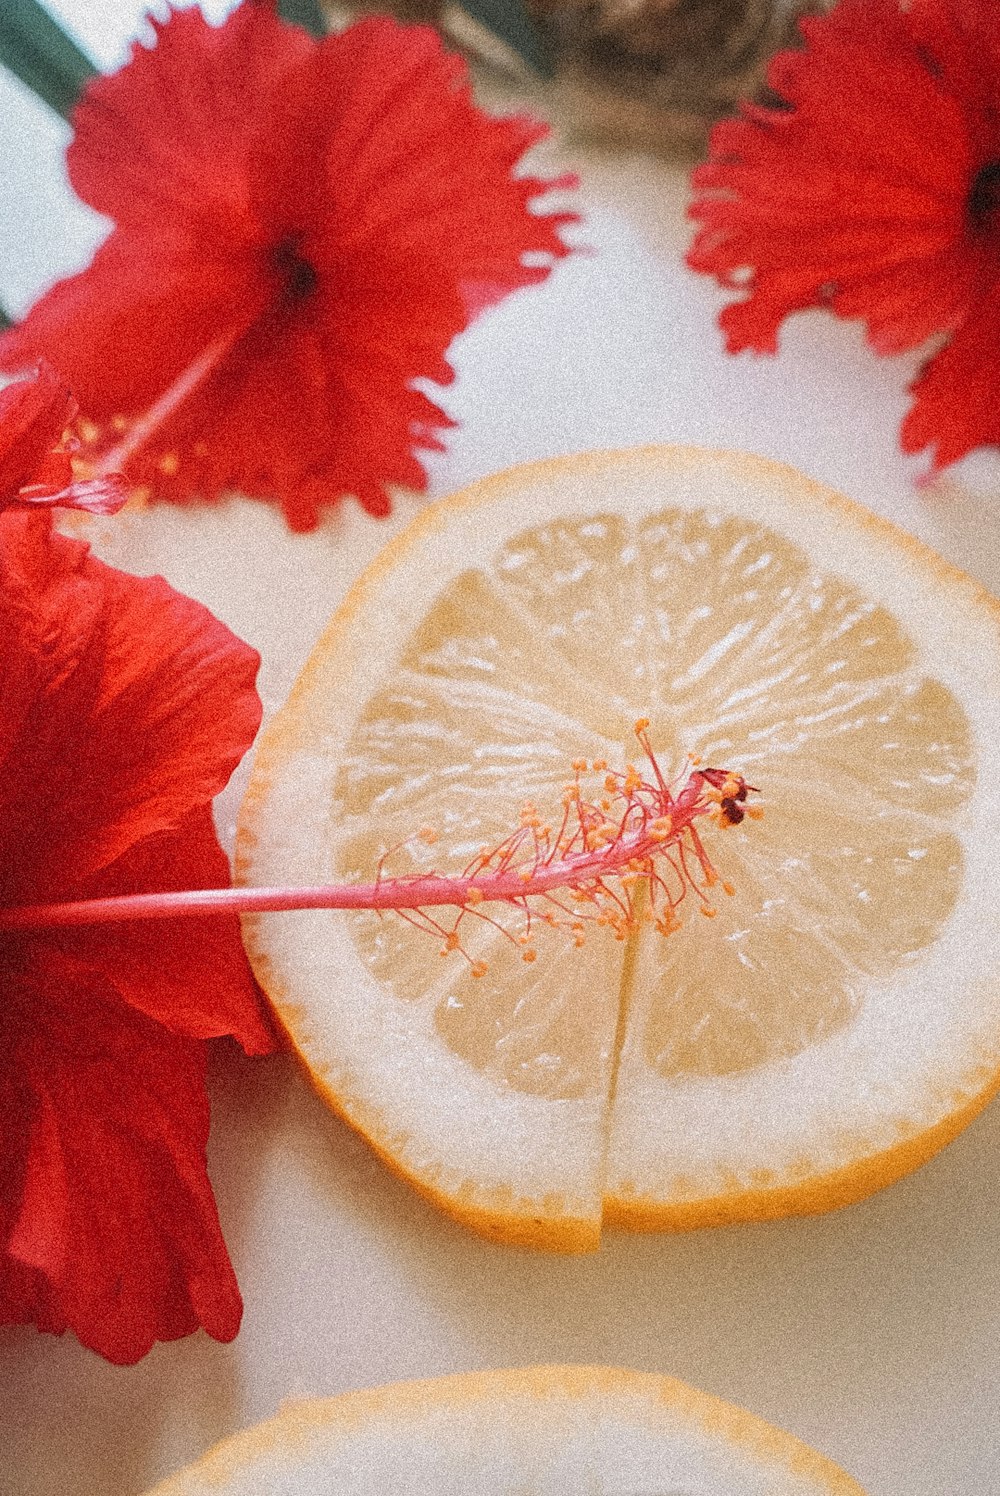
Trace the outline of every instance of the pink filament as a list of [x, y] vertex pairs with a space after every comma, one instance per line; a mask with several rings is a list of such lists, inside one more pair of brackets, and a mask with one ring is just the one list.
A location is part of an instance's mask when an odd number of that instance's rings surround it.
[[[694, 771], [675, 798], [665, 783], [653, 758], [657, 785], [642, 784], [645, 802], [631, 790], [623, 797], [628, 807], [614, 839], [596, 848], [584, 845], [573, 851], [563, 841], [561, 857], [554, 848], [540, 856], [539, 843], [524, 862], [514, 860], [523, 833], [516, 833], [495, 852], [478, 859], [464, 874], [452, 876], [435, 873], [377, 878], [374, 882], [296, 887], [228, 888], [146, 893], [0, 909], [0, 931], [30, 930], [153, 919], [315, 909], [419, 911], [431, 907], [452, 906], [464, 910], [492, 901], [524, 906], [531, 896], [544, 896], [561, 889], [616, 898], [602, 882], [642, 868], [641, 876], [657, 879], [653, 859], [678, 851], [684, 882], [701, 892], [686, 871], [684, 838], [696, 857], [710, 885], [716, 878], [692, 823], [697, 816], [712, 812], [717, 797], [707, 785], [724, 771]], [[577, 797], [580, 829], [570, 841], [581, 841], [588, 807]], [[671, 827], [669, 838], [657, 833], [657, 818], [669, 815]]]

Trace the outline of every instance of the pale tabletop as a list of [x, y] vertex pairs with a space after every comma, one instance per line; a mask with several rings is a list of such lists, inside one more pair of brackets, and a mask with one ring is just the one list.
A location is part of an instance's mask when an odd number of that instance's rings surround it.
[[[361, 1141], [324, 1111], [288, 1059], [252, 1063], [230, 1059], [216, 1066], [211, 1169], [246, 1306], [242, 1332], [230, 1347], [200, 1336], [156, 1349], [135, 1369], [114, 1369], [68, 1339], [0, 1330], [0, 1492], [29, 1496], [132, 1496], [227, 1433], [272, 1414], [283, 1400], [462, 1370], [542, 1362], [596, 1362], [669, 1372], [781, 1424], [844, 1465], [873, 1496], [985, 1496], [1000, 1489], [996, 1388], [1000, 1374], [1000, 1108], [995, 1106], [927, 1167], [868, 1202], [829, 1217], [676, 1236], [611, 1237], [594, 1257], [561, 1259], [486, 1245], [442, 1217], [384, 1171]], [[916, 359], [876, 360], [856, 328], [813, 314], [786, 327], [778, 360], [729, 359], [713, 322], [722, 298], [684, 268], [686, 183], [682, 172], [647, 160], [565, 149], [557, 156], [581, 171], [582, 246], [543, 286], [517, 296], [477, 324], [453, 349], [459, 380], [442, 401], [462, 423], [431, 470], [435, 496], [523, 459], [593, 448], [671, 441], [745, 449], [783, 460], [867, 503], [1000, 592], [1000, 466], [979, 457], [933, 488], [918, 490], [895, 441]], [[405, 497], [390, 522], [376, 522], [345, 504], [315, 536], [291, 537], [270, 508], [241, 502], [202, 512], [154, 511], [100, 524], [94, 541], [107, 558], [140, 571], [158, 571], [207, 603], [263, 652], [262, 690], [269, 710], [279, 703], [330, 610], [362, 567], [420, 505]], [[0, 80], [6, 166], [0, 184], [0, 299], [19, 311], [50, 277], [82, 262], [102, 226], [68, 200], [59, 158], [66, 133], [10, 83]], [[109, 66], [142, 14], [140, 0], [61, 0], [53, 5]], [[232, 829], [235, 790], [221, 811], [224, 835]]]

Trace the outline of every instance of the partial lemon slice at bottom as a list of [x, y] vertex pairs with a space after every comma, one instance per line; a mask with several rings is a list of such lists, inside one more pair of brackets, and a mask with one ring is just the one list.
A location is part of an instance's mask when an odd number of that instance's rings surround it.
[[607, 1367], [537, 1367], [471, 1374], [401, 1384], [288, 1406], [277, 1418], [225, 1442], [192, 1467], [161, 1484], [149, 1496], [346, 1496], [554, 1496], [864, 1496], [863, 1488], [831, 1462], [796, 1439], [748, 1413], [669, 1378]]
[[[516, 468], [426, 510], [354, 586], [259, 748], [238, 841], [238, 877], [256, 885], [373, 877], [381, 853], [404, 842], [387, 870], [454, 870], [515, 827], [524, 801], [555, 808], [573, 759], [623, 764], [637, 754], [632, 724], [643, 716], [666, 774], [679, 773], [690, 754], [740, 773], [761, 790], [766, 816], [714, 836], [708, 851], [737, 892], [666, 939], [646, 928], [622, 944], [595, 930], [579, 950], [566, 931], [546, 936], [532, 965], [495, 924], [467, 920], [467, 956], [488, 966], [480, 980], [459, 953], [440, 959], [433, 940], [392, 918], [331, 913], [272, 914], [246, 921], [254, 968], [322, 1092], [402, 1175], [460, 1219], [498, 1240], [572, 1249], [595, 1246], [603, 1219], [631, 1227], [682, 1227], [826, 1209], [860, 1198], [918, 1165], [958, 1132], [1000, 1084], [1000, 902], [995, 894], [1000, 807], [1000, 608], [980, 589], [904, 534], [794, 472], [754, 458], [655, 448]], [[440, 833], [435, 846], [411, 839], [424, 822]]]

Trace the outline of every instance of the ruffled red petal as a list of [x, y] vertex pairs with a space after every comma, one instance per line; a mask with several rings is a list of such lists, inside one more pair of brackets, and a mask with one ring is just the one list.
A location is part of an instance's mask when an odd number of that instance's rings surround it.
[[77, 134], [69, 158], [72, 180], [85, 200], [116, 218], [119, 226], [87, 271], [53, 288], [0, 344], [1, 366], [12, 369], [45, 350], [71, 381], [86, 415], [105, 427], [116, 416], [145, 417], [116, 449], [115, 432], [100, 431], [98, 455], [113, 449], [129, 478], [178, 503], [239, 489], [253, 497], [280, 499], [294, 528], [313, 528], [321, 506], [351, 493], [376, 514], [388, 511], [390, 485], [426, 486], [417, 452], [439, 448], [449, 420], [413, 381], [449, 382], [448, 345], [479, 311], [515, 289], [541, 280], [566, 249], [559, 230], [574, 215], [533, 211], [536, 197], [556, 184], [513, 174], [519, 159], [545, 128], [522, 118], [489, 119], [472, 104], [462, 62], [444, 52], [434, 32], [372, 17], [318, 43], [278, 20], [267, 7], [243, 5], [218, 29], [188, 10], [157, 26], [156, 48], [137, 48], [124, 70], [91, 86], [76, 114]]
[[220, 27], [209, 24], [198, 6], [169, 13], [168, 19], [148, 18], [155, 38], [151, 47], [135, 42], [126, 67], [90, 82], [72, 116], [74, 138], [67, 151], [67, 168], [73, 188], [85, 202], [123, 227], [195, 253], [206, 244], [230, 243], [237, 247], [254, 239], [258, 230], [247, 195], [246, 156], [249, 141], [271, 105], [272, 92], [292, 66], [309, 55], [315, 45], [301, 29], [281, 23], [268, 6], [240, 5]]
[[73, 508], [99, 514], [117, 513], [127, 501], [127, 491], [119, 475], [77, 481], [74, 477], [71, 447], [62, 445], [61, 438], [77, 410], [76, 402], [48, 366], [42, 366], [31, 379], [14, 382], [0, 392], [0, 509], [12, 505], [46, 508]]
[[127, 230], [114, 233], [98, 251], [87, 270], [57, 283], [34, 305], [24, 321], [0, 336], [0, 368], [17, 369], [43, 356], [56, 366], [74, 391], [89, 424], [97, 423], [103, 454], [120, 439], [126, 421], [141, 415], [194, 363], [207, 346], [231, 335], [237, 322], [250, 322], [266, 307], [268, 286], [261, 282], [257, 254], [224, 252], [210, 237], [205, 239], [197, 252]]
[[[49, 463], [50, 455], [76, 411], [76, 406], [68, 390], [49, 367], [42, 367], [33, 378], [12, 383], [0, 391], [0, 505], [14, 498], [24, 486], [36, 480], [43, 471], [46, 477], [57, 475]], [[68, 457], [63, 456], [57, 469], [61, 487], [72, 478]]]
[[119, 1365], [137, 1361], [158, 1340], [172, 1340], [202, 1325], [215, 1339], [230, 1340], [239, 1327], [242, 1303], [220, 1230], [204, 1158], [210, 1116], [204, 1087], [205, 1045], [173, 1034], [121, 1002], [100, 978], [72, 960], [36, 948], [18, 971], [16, 947], [5, 954], [4, 1043], [0, 1066], [0, 1093], [6, 1133], [0, 1179], [0, 1322], [32, 1322], [57, 1333], [69, 1327], [83, 1343]]
[[102, 565], [79, 543], [56, 535], [42, 545], [32, 516], [0, 515], [0, 692], [10, 704], [0, 736], [0, 896], [13, 903], [68, 896], [147, 837], [170, 831], [220, 791], [253, 739], [261, 716], [254, 683], [259, 657], [197, 603], [173, 591], [161, 578], [135, 578]]
[[[231, 1034], [248, 1054], [265, 1054], [275, 1049], [276, 1037], [243, 952], [238, 916], [163, 920], [50, 932], [49, 941], [98, 972], [128, 1004], [176, 1033], [206, 1039]], [[189, 814], [173, 831], [145, 839], [77, 892], [78, 897], [104, 897], [127, 893], [224, 887], [230, 883], [229, 862], [218, 843], [210, 810], [207, 805]]]
[[[711, 160], [692, 176], [700, 194], [689, 211], [702, 225], [687, 256], [691, 267], [714, 275], [724, 286], [747, 285], [747, 298], [727, 308], [720, 319], [730, 350], [774, 351], [780, 322], [792, 311], [818, 304], [866, 322], [872, 344], [882, 353], [916, 347], [932, 333], [956, 328], [980, 295], [995, 263], [996, 247], [970, 232], [969, 193], [985, 152], [1000, 150], [1000, 132], [977, 112], [978, 100], [962, 91], [964, 76], [947, 47], [937, 59], [930, 40], [914, 37], [915, 14], [892, 0], [842, 0], [829, 15], [801, 22], [808, 50], [782, 53], [773, 60], [768, 82], [791, 107], [779, 110], [746, 106], [743, 119], [718, 125], [712, 135]], [[952, 10], [980, 13], [983, 0], [953, 0]]]
[[994, 287], [944, 349], [931, 360], [911, 387], [915, 400], [903, 423], [900, 437], [904, 451], [915, 452], [932, 447], [931, 472], [937, 471], [982, 445], [1000, 445], [1000, 405], [997, 398], [998, 352], [1000, 348], [1000, 287]]

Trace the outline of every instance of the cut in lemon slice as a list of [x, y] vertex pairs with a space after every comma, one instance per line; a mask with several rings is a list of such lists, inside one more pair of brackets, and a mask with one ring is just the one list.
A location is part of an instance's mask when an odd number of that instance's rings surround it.
[[857, 1482], [796, 1439], [744, 1411], [665, 1377], [597, 1367], [543, 1367], [463, 1375], [401, 1384], [287, 1407], [278, 1418], [226, 1441], [197, 1464], [159, 1485], [153, 1496], [328, 1496], [546, 1496], [865, 1496]]
[[[459, 953], [440, 960], [433, 940], [391, 917], [308, 912], [248, 919], [248, 946], [259, 977], [322, 1092], [398, 1171], [456, 1216], [497, 1239], [577, 1250], [596, 1244], [602, 1219], [641, 1228], [672, 1228], [827, 1209], [861, 1198], [925, 1161], [977, 1113], [1000, 1084], [1000, 999], [996, 839], [1000, 825], [1000, 607], [974, 584], [900, 532], [791, 471], [756, 459], [688, 450], [652, 449], [542, 463], [508, 472], [426, 510], [358, 581], [259, 747], [238, 841], [239, 879], [253, 884], [308, 883], [372, 876], [382, 852], [403, 843], [389, 870], [456, 870], [515, 826], [524, 801], [556, 805], [571, 761], [636, 757], [633, 722], [644, 716], [664, 771], [679, 772], [689, 754], [745, 775], [762, 793], [765, 817], [709, 838], [709, 852], [737, 893], [666, 939], [648, 929], [620, 943], [595, 930], [580, 950], [563, 931], [547, 935], [532, 966], [498, 928], [480, 921], [466, 939], [468, 956], [489, 966], [479, 981]], [[427, 821], [440, 832], [434, 847], [409, 838]]]

